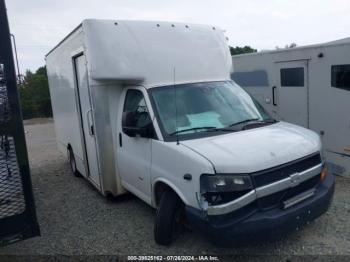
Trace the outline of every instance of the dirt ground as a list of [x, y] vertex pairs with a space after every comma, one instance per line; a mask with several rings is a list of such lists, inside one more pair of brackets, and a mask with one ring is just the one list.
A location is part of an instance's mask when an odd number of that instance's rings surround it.
[[25, 122], [25, 126], [37, 212], [42, 236], [30, 239], [7, 246], [0, 249], [0, 254], [31, 255], [55, 255], [59, 254], [72, 255], [111, 254], [163, 255], [169, 254], [176, 255], [201, 255], [205, 254], [218, 255], [226, 254], [273, 255], [288, 257], [292, 255], [345, 254], [350, 255], [350, 178], [336, 177], [336, 191], [330, 211], [300, 231], [292, 233], [282, 240], [277, 242], [268, 242], [256, 245], [237, 248], [221, 248], [212, 244], [205, 238], [197, 233], [187, 232], [169, 247], [158, 246], [153, 239], [153, 223], [156, 211], [143, 202], [130, 194], [108, 201], [83, 179], [74, 177], [70, 173], [66, 157], [58, 152], [55, 139], [54, 128], [52, 120], [39, 119]]

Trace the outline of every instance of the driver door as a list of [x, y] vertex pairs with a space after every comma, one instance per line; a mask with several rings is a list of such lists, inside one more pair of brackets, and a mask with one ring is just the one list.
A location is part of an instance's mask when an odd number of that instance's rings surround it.
[[151, 157], [151, 148], [152, 138], [142, 137], [138, 134], [134, 135], [127, 134], [123, 127], [139, 128], [143, 128], [148, 125], [152, 125], [152, 120], [148, 108], [150, 108], [149, 101], [146, 100], [147, 96], [145, 89], [142, 87], [134, 87], [123, 90], [119, 111], [118, 124], [118, 135], [119, 139], [117, 148], [118, 148], [117, 156], [118, 170], [122, 181], [122, 185], [129, 191], [133, 193], [146, 202], [151, 204], [151, 181], [150, 177]]

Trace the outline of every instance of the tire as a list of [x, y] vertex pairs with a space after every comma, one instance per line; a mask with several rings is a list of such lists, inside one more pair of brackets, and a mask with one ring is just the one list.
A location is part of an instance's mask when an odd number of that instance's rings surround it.
[[183, 214], [184, 206], [180, 198], [176, 194], [176, 193], [171, 190], [166, 190], [161, 196], [160, 203], [157, 212], [155, 220], [154, 233], [154, 237], [157, 244], [164, 245], [168, 245], [177, 238], [182, 230], [182, 225], [181, 221]]
[[74, 176], [79, 177], [81, 176], [76, 167], [76, 163], [73, 151], [70, 147], [68, 150], [68, 159], [71, 171]]

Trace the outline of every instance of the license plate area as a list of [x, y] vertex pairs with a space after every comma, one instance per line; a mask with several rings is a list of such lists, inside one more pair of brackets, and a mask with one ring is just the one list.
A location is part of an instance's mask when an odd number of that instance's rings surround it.
[[313, 188], [311, 189], [306, 191], [288, 199], [282, 202], [282, 209], [287, 209], [303, 201], [312, 197], [315, 193], [315, 188]]

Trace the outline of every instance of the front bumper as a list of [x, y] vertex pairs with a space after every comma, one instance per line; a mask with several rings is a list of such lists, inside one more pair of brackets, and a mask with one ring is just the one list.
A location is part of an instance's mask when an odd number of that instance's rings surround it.
[[241, 209], [235, 211], [228, 214], [212, 216], [208, 215], [202, 211], [192, 207], [186, 206], [186, 216], [189, 223], [192, 227], [208, 235], [215, 243], [222, 244], [253, 242], [263, 239], [278, 239], [288, 232], [299, 229], [309, 222], [315, 219], [327, 211], [330, 205], [334, 192], [334, 175], [328, 174], [323, 182], [318, 185], [315, 190], [315, 194], [310, 198], [303, 201], [287, 209], [275, 208], [269, 210], [263, 211], [252, 204]]

